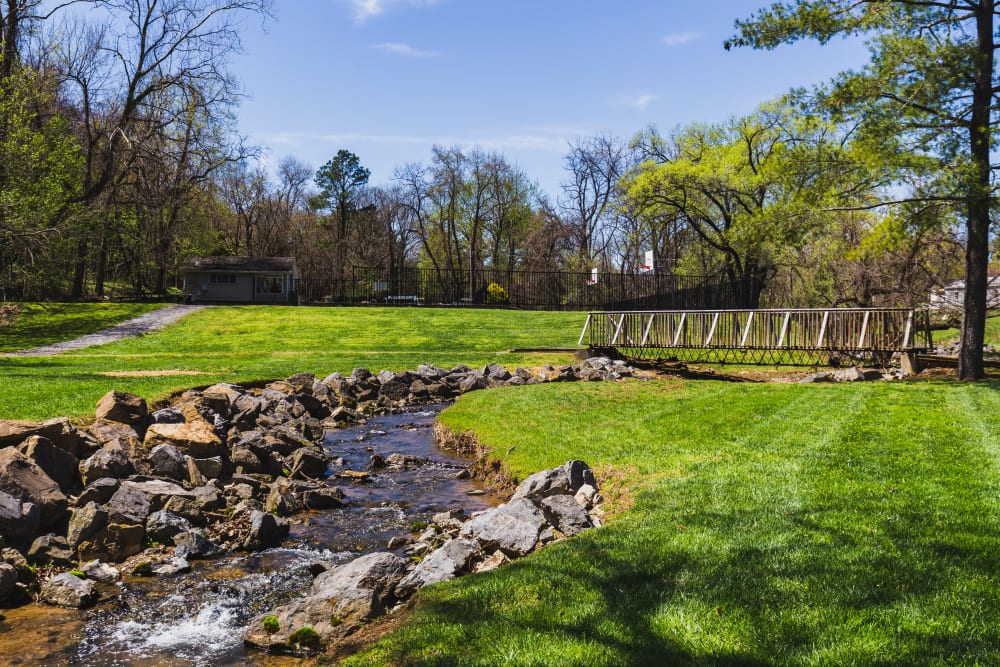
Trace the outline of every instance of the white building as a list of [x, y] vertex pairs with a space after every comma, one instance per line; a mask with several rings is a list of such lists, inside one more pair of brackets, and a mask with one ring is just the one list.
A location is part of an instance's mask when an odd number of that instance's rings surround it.
[[[962, 308], [964, 303], [965, 289], [965, 280], [957, 280], [932, 292], [930, 296], [930, 308]], [[987, 308], [992, 309], [1000, 308], [1000, 276], [993, 276], [988, 279], [987, 298]]]

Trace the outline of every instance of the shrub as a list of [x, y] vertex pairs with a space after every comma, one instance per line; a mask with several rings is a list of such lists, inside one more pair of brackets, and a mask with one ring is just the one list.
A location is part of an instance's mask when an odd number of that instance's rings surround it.
[[320, 644], [320, 638], [317, 632], [311, 626], [303, 626], [292, 633], [289, 638], [289, 642], [294, 645], [305, 648], [312, 649], [318, 648]]
[[505, 304], [509, 303], [509, 297], [507, 291], [497, 283], [493, 282], [488, 285], [486, 289], [486, 304]]

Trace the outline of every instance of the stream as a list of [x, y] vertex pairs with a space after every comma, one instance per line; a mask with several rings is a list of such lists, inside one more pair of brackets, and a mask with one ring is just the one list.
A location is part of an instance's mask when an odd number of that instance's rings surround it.
[[5, 617], [0, 623], [0, 665], [85, 665], [97, 667], [133, 667], [269, 665], [295, 664], [295, 660], [265, 655], [243, 648], [242, 634], [251, 617], [298, 597], [311, 583], [310, 565], [319, 561], [340, 564], [372, 551], [385, 550], [391, 538], [408, 535], [414, 521], [428, 521], [433, 514], [460, 507], [471, 513], [497, 504], [500, 499], [484, 494], [476, 481], [456, 479], [456, 473], [470, 462], [434, 446], [432, 426], [440, 406], [420, 411], [374, 418], [364, 425], [328, 432], [323, 446], [334, 459], [328, 470], [332, 475], [343, 470], [368, 471], [371, 455], [406, 454], [428, 459], [425, 464], [405, 470], [375, 469], [367, 482], [340, 480], [346, 503], [341, 509], [299, 513], [292, 517], [291, 533], [282, 546], [260, 552], [231, 554], [213, 561], [192, 561], [192, 572], [171, 577], [125, 577], [116, 598], [81, 613], [33, 604], [1, 612]]

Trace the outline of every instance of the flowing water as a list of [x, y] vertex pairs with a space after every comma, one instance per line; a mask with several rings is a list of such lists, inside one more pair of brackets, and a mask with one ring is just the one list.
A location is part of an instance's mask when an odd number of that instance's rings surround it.
[[34, 605], [2, 612], [7, 617], [0, 622], [0, 665], [87, 665], [97, 667], [142, 667], [291, 664], [287, 660], [249, 651], [243, 648], [242, 635], [249, 619], [300, 595], [311, 583], [310, 565], [320, 561], [342, 563], [372, 551], [385, 550], [391, 538], [406, 535], [414, 521], [427, 521], [435, 513], [459, 507], [471, 513], [494, 505], [498, 500], [487, 495], [470, 495], [482, 490], [477, 482], [456, 479], [455, 474], [469, 462], [433, 446], [432, 426], [438, 409], [429, 410], [376, 418], [362, 426], [330, 432], [323, 444], [330, 455], [343, 458], [342, 464], [331, 465], [329, 472], [368, 470], [372, 454], [406, 454], [428, 459], [425, 464], [406, 470], [374, 470], [368, 482], [341, 481], [346, 503], [342, 509], [310, 512], [294, 516], [290, 536], [281, 547], [257, 553], [231, 555], [214, 561], [194, 561], [191, 573], [172, 577], [126, 578], [115, 598], [87, 612], [72, 612]]

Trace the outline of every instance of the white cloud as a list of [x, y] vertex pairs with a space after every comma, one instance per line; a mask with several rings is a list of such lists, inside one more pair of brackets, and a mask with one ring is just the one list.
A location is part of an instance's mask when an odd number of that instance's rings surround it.
[[663, 96], [647, 93], [632, 97], [622, 96], [613, 101], [616, 106], [623, 106], [633, 108], [639, 110], [643, 110], [651, 103], [661, 98]]
[[391, 54], [411, 58], [428, 58], [440, 56], [440, 52], [419, 50], [405, 43], [383, 43], [372, 45], [372, 48], [381, 50]]
[[421, 7], [435, 4], [439, 0], [349, 0], [355, 19], [359, 23], [363, 23], [369, 19], [376, 17], [400, 7], [409, 6]]
[[693, 32], [686, 32], [684, 33], [672, 33], [667, 35], [662, 38], [662, 43], [669, 47], [679, 46], [693, 41], [701, 37], [701, 33]]

